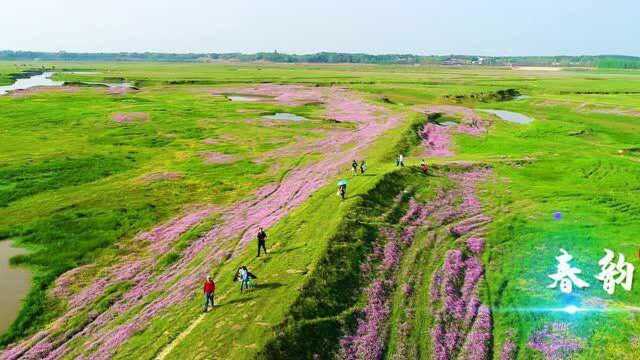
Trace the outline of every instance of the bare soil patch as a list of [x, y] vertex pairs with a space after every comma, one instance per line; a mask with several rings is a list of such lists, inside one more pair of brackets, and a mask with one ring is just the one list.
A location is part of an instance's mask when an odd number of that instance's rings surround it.
[[120, 123], [147, 122], [150, 118], [149, 114], [144, 112], [131, 112], [127, 113], [115, 113], [112, 115], [112, 119], [117, 122]]
[[222, 153], [214, 152], [203, 152], [205, 153], [201, 153], [201, 156], [207, 164], [223, 164], [235, 162], [238, 158], [235, 156]]
[[154, 173], [151, 173], [147, 174], [142, 177], [142, 180], [146, 182], [167, 181], [173, 181], [181, 179], [184, 175], [182, 173], [176, 172], [158, 172]]

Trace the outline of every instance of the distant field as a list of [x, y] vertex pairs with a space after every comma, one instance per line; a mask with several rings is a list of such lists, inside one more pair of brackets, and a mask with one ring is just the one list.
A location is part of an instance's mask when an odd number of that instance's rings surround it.
[[[491, 218], [481, 227], [486, 249], [478, 257], [485, 271], [478, 283], [478, 297], [491, 311], [490, 335], [483, 358], [545, 359], [545, 355], [530, 343], [551, 324], [562, 324], [564, 340], [575, 345], [560, 355], [578, 359], [633, 359], [640, 348], [640, 285], [608, 296], [594, 277], [605, 248], [621, 253], [639, 269], [640, 194], [640, 72], [615, 70], [538, 71], [534, 69], [423, 66], [145, 63], [79, 63], [0, 62], [0, 84], [10, 84], [10, 74], [43, 66], [56, 69], [55, 79], [76, 82], [132, 82], [140, 89], [115, 94], [103, 87], [75, 86], [0, 96], [0, 236], [31, 251], [11, 261], [32, 268], [35, 281], [18, 318], [1, 339], [9, 349], [0, 359], [19, 348], [42, 355], [61, 348], [65, 356], [96, 355], [120, 358], [296, 358], [332, 358], [340, 349], [339, 340], [354, 332], [377, 273], [361, 271], [360, 263], [376, 268], [384, 261], [372, 255], [383, 242], [382, 229], [405, 230], [402, 215], [411, 208], [410, 197], [426, 206], [448, 191], [459, 197], [456, 176], [467, 169], [491, 169], [472, 189], [481, 203], [481, 215]], [[432, 333], [437, 320], [431, 291], [434, 276], [452, 250], [462, 249], [469, 235], [450, 233], [457, 220], [437, 222], [431, 216], [418, 230], [396, 265], [383, 274], [393, 280], [385, 306], [390, 310], [379, 332], [383, 358], [432, 358], [437, 349]], [[254, 228], [240, 224], [228, 238], [215, 233], [235, 204], [256, 201], [258, 189], [275, 191], [299, 170], [310, 169], [309, 180], [315, 179], [316, 164], [328, 165], [323, 180], [308, 198], [292, 207], [268, 229], [270, 257], [255, 259], [255, 242], [243, 245], [244, 232]], [[529, 125], [509, 123], [485, 112], [478, 112], [488, 131], [476, 135], [451, 131], [451, 156], [434, 156], [414, 133], [428, 120], [420, 112], [435, 104], [479, 109], [499, 109], [525, 114], [535, 120]], [[354, 119], [373, 105], [376, 119], [337, 121], [326, 103], [234, 102], [213, 93], [235, 92], [264, 83], [305, 85], [304, 91], [348, 89], [343, 105]], [[566, 296], [548, 287], [561, 247], [570, 252], [591, 286]], [[119, 311], [117, 306], [137, 284], [135, 274], [145, 274], [151, 284], [178, 272], [174, 270], [203, 236], [219, 236], [196, 254], [165, 287], [139, 295]], [[179, 230], [165, 253], [153, 253], [153, 242], [140, 238], [142, 232], [158, 229], [157, 237], [167, 236], [159, 226], [203, 208], [208, 214]], [[332, 139], [397, 116], [398, 121], [361, 147], [353, 140], [325, 152]], [[200, 267], [207, 267], [218, 283], [219, 307], [201, 317]], [[262, 286], [241, 296], [231, 276], [242, 263], [255, 270]], [[368, 159], [369, 176], [351, 176], [349, 166], [352, 157]], [[191, 275], [184, 302], [168, 303], [175, 285]], [[280, 112], [293, 113], [308, 121], [265, 121], [262, 116]], [[454, 357], [466, 358], [472, 330], [468, 323]], [[341, 203], [336, 195], [335, 181], [349, 179], [349, 198]], [[523, 97], [496, 102], [491, 93], [515, 88]], [[98, 351], [116, 334], [127, 338], [104, 355]], [[137, 258], [151, 258], [151, 268], [131, 270], [128, 266]], [[572, 313], [539, 309], [560, 309], [569, 304], [598, 310]], [[393, 161], [398, 152], [405, 152], [409, 168], [398, 170]], [[104, 280], [110, 284], [92, 297], [86, 289]], [[424, 158], [433, 169], [431, 176], [423, 176], [417, 166]], [[86, 293], [87, 300], [74, 309], [70, 301]], [[348, 162], [330, 170], [332, 156]], [[139, 315], [157, 305], [159, 310], [147, 319]], [[41, 341], [31, 336], [44, 328], [47, 338]], [[65, 273], [65, 292], [60, 295], [60, 276]], [[245, 217], [269, 216], [252, 209]], [[448, 114], [447, 120], [464, 123], [462, 117]], [[506, 344], [516, 349], [503, 356]]]

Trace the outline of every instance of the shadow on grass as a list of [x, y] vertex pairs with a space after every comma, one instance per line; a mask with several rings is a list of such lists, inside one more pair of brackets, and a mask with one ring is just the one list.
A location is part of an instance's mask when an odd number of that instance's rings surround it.
[[256, 284], [254, 288], [256, 290], [269, 289], [273, 289], [281, 287], [287, 285], [279, 282], [271, 282], [273, 283]]
[[361, 194], [355, 194], [357, 195], [352, 195], [346, 196], [344, 200], [342, 201], [344, 201], [356, 198], [363, 198], [363, 195]]
[[250, 296], [246, 297], [243, 297], [234, 299], [230, 301], [217, 304], [215, 308], [223, 307], [234, 304], [246, 302], [254, 299], [258, 297], [256, 296]]
[[283, 254], [291, 252], [299, 249], [304, 248], [304, 245], [299, 245], [297, 246], [291, 247], [287, 247], [277, 250], [270, 251], [268, 254]]

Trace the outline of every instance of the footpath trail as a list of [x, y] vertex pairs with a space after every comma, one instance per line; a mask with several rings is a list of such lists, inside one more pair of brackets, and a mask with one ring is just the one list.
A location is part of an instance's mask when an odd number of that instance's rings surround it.
[[189, 327], [182, 332], [170, 343], [161, 351], [155, 359], [158, 360], [164, 360], [172, 351], [175, 347], [183, 341], [186, 337], [190, 335], [193, 330], [205, 319], [206, 313], [201, 314], [196, 320], [191, 323]]
[[[136, 333], [145, 329], [156, 316], [171, 307], [182, 303], [195, 293], [205, 275], [211, 271], [211, 266], [233, 257], [245, 248], [259, 226], [268, 228], [306, 200], [315, 191], [330, 181], [377, 138], [400, 123], [401, 118], [383, 107], [370, 104], [354, 93], [342, 88], [312, 88], [294, 85], [261, 85], [257, 87], [227, 90], [246, 93], [272, 96], [277, 102], [288, 105], [297, 105], [311, 102], [325, 104], [327, 119], [355, 123], [355, 130], [334, 133], [330, 137], [317, 142], [313, 150], [324, 155], [322, 160], [293, 169], [277, 184], [266, 185], [255, 193], [255, 197], [220, 210], [213, 206], [188, 213], [139, 236], [138, 240], [149, 243], [146, 256], [134, 255], [123, 258], [121, 262], [105, 270], [87, 286], [79, 291], [71, 291], [70, 286], [82, 273], [83, 269], [72, 271], [60, 277], [53, 292], [69, 299], [67, 311], [44, 330], [21, 342], [10, 346], [0, 354], [0, 359], [36, 358], [41, 359], [59, 359], [72, 354], [94, 359], [110, 359], [118, 348]], [[219, 223], [205, 235], [191, 243], [180, 255], [180, 259], [160, 273], [154, 273], [154, 266], [159, 256], [169, 250], [181, 234], [197, 225], [205, 217], [218, 212], [222, 214]], [[106, 289], [124, 282], [131, 284], [127, 291], [108, 305], [101, 313], [95, 313], [96, 302]], [[74, 323], [78, 315], [90, 310], [90, 316], [80, 324]], [[197, 318], [181, 336], [186, 337], [198, 324]], [[172, 352], [169, 345], [160, 355]]]

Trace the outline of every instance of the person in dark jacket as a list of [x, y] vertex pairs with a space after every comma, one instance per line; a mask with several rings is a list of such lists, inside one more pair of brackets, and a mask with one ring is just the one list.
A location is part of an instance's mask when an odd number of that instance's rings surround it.
[[355, 160], [353, 160], [352, 164], [352, 168], [354, 175], [357, 175], [358, 169], [358, 162]]
[[205, 298], [204, 313], [208, 312], [209, 306], [210, 303], [212, 308], [215, 306], [214, 303], [215, 283], [210, 276], [207, 276], [206, 280], [204, 284], [204, 292]]
[[267, 235], [263, 228], [261, 227], [260, 227], [257, 235], [258, 245], [258, 252], [257, 256], [259, 257], [261, 253], [261, 247], [265, 254], [267, 254], [266, 245], [266, 241]]
[[341, 198], [343, 201], [346, 197], [346, 184], [340, 184], [338, 188], [338, 194]]

